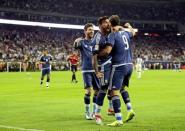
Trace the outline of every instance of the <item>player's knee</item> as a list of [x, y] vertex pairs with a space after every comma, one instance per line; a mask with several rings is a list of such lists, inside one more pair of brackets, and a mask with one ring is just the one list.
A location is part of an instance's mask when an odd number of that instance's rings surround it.
[[99, 91], [98, 90], [94, 90], [94, 95], [96, 95], [97, 96]]
[[111, 97], [118, 96], [119, 96], [120, 92], [119, 90], [111, 90], [111, 94], [110, 92]]
[[92, 93], [92, 89], [90, 87], [85, 90], [85, 94], [89, 95], [90, 97]]

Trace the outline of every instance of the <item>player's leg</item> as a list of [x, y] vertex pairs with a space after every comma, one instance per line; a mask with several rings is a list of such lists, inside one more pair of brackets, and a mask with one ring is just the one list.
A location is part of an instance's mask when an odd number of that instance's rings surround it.
[[45, 70], [44, 68], [41, 72], [41, 73], [40, 85], [44, 84], [43, 83], [44, 77], [46, 74]]
[[138, 78], [141, 78], [142, 69], [142, 65], [140, 63], [139, 65], [138, 69], [139, 67], [138, 72]]
[[121, 85], [123, 85], [121, 90], [120, 91], [122, 98], [127, 108], [127, 113], [128, 111], [127, 116], [125, 121], [127, 122], [131, 120], [135, 115], [134, 111], [133, 111], [131, 102], [130, 100], [129, 93], [126, 89], [126, 87], [129, 87], [129, 81], [131, 77], [132, 73], [132, 66], [130, 65], [127, 66], [127, 71], [128, 71], [123, 80], [123, 84]]
[[76, 80], [76, 76], [77, 66], [76, 65], [72, 65], [71, 67], [72, 75], [72, 82], [78, 83], [77, 82], [79, 81]]
[[85, 90], [84, 100], [85, 108], [85, 118], [88, 120], [92, 120], [91, 116], [90, 105], [90, 99], [92, 91], [92, 88], [90, 87], [86, 87]]
[[[110, 75], [110, 71], [112, 70], [107, 70], [101, 69], [101, 73], [102, 71], [104, 73], [104, 77], [100, 79], [100, 84], [101, 86], [97, 96], [97, 107], [96, 114], [98, 117], [101, 116], [101, 109], [103, 105], [104, 99], [107, 93], [108, 87], [108, 83]], [[111, 95], [108, 95], [110, 99], [111, 103], [112, 103], [110, 96]]]
[[50, 69], [47, 69], [47, 78], [46, 83], [46, 87], [49, 88], [50, 78]]
[[97, 105], [96, 102], [97, 104], [97, 97], [99, 90], [95, 89], [93, 89], [94, 91], [93, 98], [93, 102], [92, 115], [93, 120], [95, 118], [95, 114]]
[[108, 64], [107, 64], [105, 68], [106, 70], [104, 72], [104, 77], [105, 81], [104, 79], [105, 83], [105, 88], [107, 91], [108, 107], [109, 105], [107, 112], [108, 115], [114, 115], [113, 104], [112, 106], [111, 94], [110, 96], [111, 91], [108, 89], [109, 85], [110, 78], [112, 65], [110, 63]]
[[92, 74], [91, 72], [92, 80], [92, 84], [94, 92], [93, 101], [93, 107], [92, 112], [93, 116], [92, 114], [93, 118], [95, 117], [95, 113], [97, 110], [96, 111], [97, 103], [97, 96], [99, 92], [100, 88], [100, 82], [98, 78], [96, 76], [94, 72]]
[[76, 83], [78, 82], [76, 78], [77, 65], [74, 65], [74, 69], [73, 73], [74, 75], [74, 79]]
[[120, 89], [119, 91], [119, 89], [115, 89], [111, 91], [112, 101], [115, 114], [116, 121], [115, 121], [112, 123], [108, 124], [108, 126], [119, 126], [123, 124], [121, 110], [121, 102], [119, 96]]
[[95, 116], [96, 124], [102, 125], [103, 124], [102, 121], [101, 113], [101, 109], [103, 105], [104, 99], [106, 95], [106, 91], [107, 91], [106, 85], [104, 85], [104, 78], [101, 78], [99, 82], [100, 84], [100, 90], [98, 92], [96, 100], [96, 105]]
[[72, 78], [71, 81], [72, 83], [74, 80], [74, 70], [73, 72], [74, 68], [73, 70], [73, 65], [71, 65]]
[[119, 96], [120, 92], [120, 88], [122, 87], [122, 84], [124, 76], [124, 69], [123, 71], [122, 67], [113, 67], [112, 69], [110, 81], [111, 93], [111, 97], [113, 105], [113, 107], [115, 114], [116, 121], [110, 124], [107, 125], [110, 126], [119, 126], [123, 124], [122, 119], [121, 108], [121, 104]]
[[136, 64], [136, 70], [138, 80], [140, 77], [141, 79], [141, 68], [140, 64]]
[[84, 98], [85, 110], [85, 118], [88, 120], [92, 120], [91, 116], [90, 105], [90, 98], [92, 93], [92, 89], [91, 86], [92, 88], [92, 83], [91, 74], [89, 73], [83, 73], [84, 86], [85, 92]]
[[106, 95], [106, 90], [104, 90], [101, 88], [98, 93], [96, 101], [96, 106], [95, 115], [100, 116], [101, 116], [101, 107], [102, 109], [104, 99]]
[[112, 103], [111, 94], [111, 90], [108, 89], [107, 93], [108, 105], [109, 106], [108, 109], [107, 114], [110, 115], [114, 115], [113, 104]]

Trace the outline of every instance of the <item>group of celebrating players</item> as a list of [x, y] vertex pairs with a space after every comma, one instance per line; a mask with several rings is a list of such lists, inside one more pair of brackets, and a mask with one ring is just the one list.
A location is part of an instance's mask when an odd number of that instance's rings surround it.
[[[122, 97], [125, 104], [127, 108], [128, 113], [125, 122], [131, 121], [135, 115], [130, 101], [129, 94], [125, 87], [129, 87], [129, 80], [131, 76], [133, 70], [132, 57], [132, 52], [130, 46], [131, 42], [131, 38], [135, 35], [135, 31], [129, 23], [127, 23], [123, 26], [120, 25], [120, 19], [118, 15], [113, 15], [109, 18], [105, 16], [99, 18], [98, 21], [99, 30], [94, 36], [94, 26], [92, 23], [88, 23], [84, 26], [84, 30], [85, 38], [77, 38], [74, 43], [74, 47], [79, 50], [81, 54], [82, 66], [82, 71], [84, 83], [85, 94], [84, 98], [85, 108], [85, 118], [89, 120], [90, 119], [95, 119], [97, 124], [103, 125], [102, 119], [101, 110], [105, 96], [107, 95], [109, 101], [109, 105], [108, 114], [111, 115], [115, 115], [116, 121], [106, 125], [111, 126], [118, 126], [123, 125], [123, 121], [121, 111], [120, 93]], [[93, 107], [91, 113], [90, 106], [90, 101], [91, 101], [90, 97], [93, 92]]]
[[[103, 125], [101, 111], [104, 101], [106, 94], [109, 101], [108, 115], [114, 115], [117, 120], [112, 123], [106, 125], [111, 126], [119, 126], [123, 125], [123, 121], [122, 117], [121, 110], [120, 94], [127, 108], [127, 115], [124, 121], [127, 122], [134, 118], [135, 112], [133, 111], [128, 92], [125, 88], [129, 86], [129, 80], [131, 76], [133, 70], [131, 45], [131, 38], [135, 35], [135, 31], [129, 23], [127, 23], [123, 26], [120, 25], [120, 19], [118, 15], [113, 15], [110, 17], [104, 16], [99, 18], [98, 21], [99, 30], [94, 36], [94, 26], [92, 23], [88, 23], [84, 26], [84, 30], [85, 38], [81, 37], [76, 39], [74, 43], [74, 48], [80, 51], [81, 55], [82, 72], [84, 84], [85, 93], [84, 97], [85, 111], [85, 119], [90, 120], [95, 119], [96, 123], [100, 125]], [[42, 71], [41, 84], [42, 86], [44, 76], [47, 75], [47, 81], [46, 86], [49, 87], [50, 75], [50, 66], [49, 61], [51, 60], [51, 56], [47, 55], [47, 51], [46, 50], [41, 58], [41, 64], [43, 64]], [[72, 61], [72, 72], [73, 70], [72, 81], [77, 82], [75, 74], [77, 66], [78, 58], [72, 55], [67, 59]], [[93, 102], [92, 113], [90, 106], [91, 101], [90, 97], [93, 92]]]

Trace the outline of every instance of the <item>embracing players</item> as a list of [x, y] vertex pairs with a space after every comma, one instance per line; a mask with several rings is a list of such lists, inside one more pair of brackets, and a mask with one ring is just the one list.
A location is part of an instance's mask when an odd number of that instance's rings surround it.
[[125, 88], [127, 86], [128, 88], [129, 84], [129, 80], [131, 76], [133, 68], [132, 59], [132, 52], [130, 47], [131, 45], [131, 39], [135, 34], [134, 30], [133, 29], [129, 23], [125, 24], [129, 31], [126, 31], [121, 28], [124, 28], [120, 26], [120, 19], [117, 15], [113, 15], [108, 19], [110, 20], [112, 33], [109, 34], [107, 42], [106, 47], [99, 52], [98, 55], [100, 57], [105, 57], [109, 55], [111, 52], [112, 60], [112, 69], [111, 74], [109, 87], [111, 91], [111, 96], [114, 110], [115, 114], [116, 121], [110, 124], [107, 125], [110, 126], [119, 126], [123, 124], [122, 116], [121, 111], [121, 104], [119, 96], [120, 93], [127, 107], [128, 114], [126, 120], [127, 121], [131, 120], [134, 116], [135, 114], [132, 108], [130, 101], [129, 95]]

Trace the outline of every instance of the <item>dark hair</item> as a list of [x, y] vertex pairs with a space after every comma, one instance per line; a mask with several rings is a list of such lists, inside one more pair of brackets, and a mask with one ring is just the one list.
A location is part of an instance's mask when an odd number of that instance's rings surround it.
[[118, 15], [112, 15], [109, 19], [112, 26], [115, 26], [120, 25], [120, 19]]
[[101, 25], [103, 22], [104, 21], [109, 18], [106, 16], [102, 16], [104, 17], [99, 17], [98, 21], [98, 25]]
[[85, 32], [89, 27], [93, 27], [95, 25], [91, 23], [86, 23], [88, 24], [85, 24], [84, 28]]

